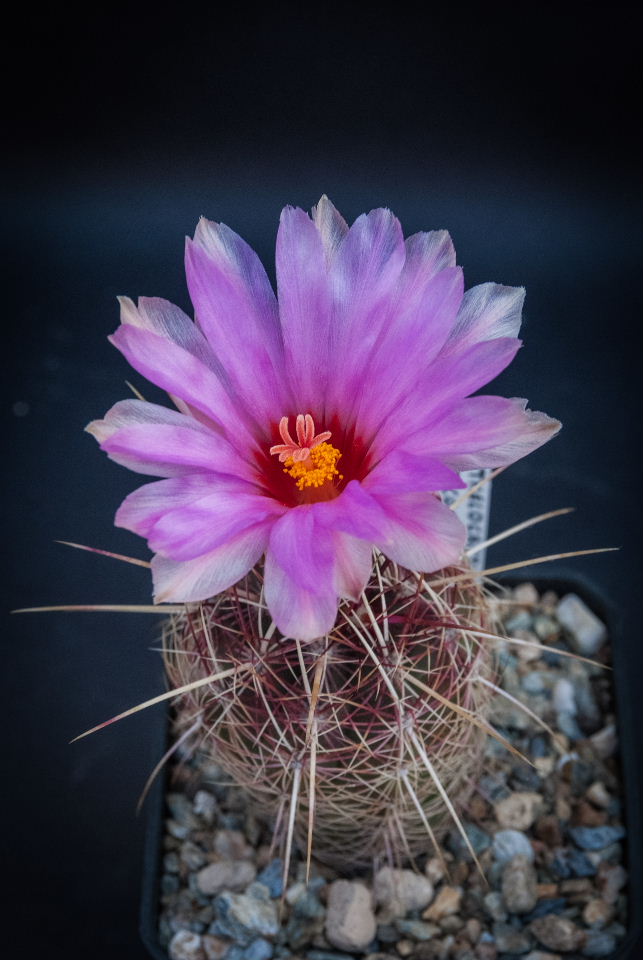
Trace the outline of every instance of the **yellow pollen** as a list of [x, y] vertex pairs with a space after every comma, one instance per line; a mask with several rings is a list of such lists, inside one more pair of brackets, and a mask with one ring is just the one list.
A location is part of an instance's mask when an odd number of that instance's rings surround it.
[[297, 486], [300, 491], [307, 487], [322, 487], [327, 481], [331, 481], [336, 477], [340, 480], [344, 479], [335, 465], [342, 455], [340, 451], [325, 441], [311, 449], [308, 457], [302, 461], [294, 461], [292, 457], [286, 459], [284, 472], [290, 475], [296, 482]]

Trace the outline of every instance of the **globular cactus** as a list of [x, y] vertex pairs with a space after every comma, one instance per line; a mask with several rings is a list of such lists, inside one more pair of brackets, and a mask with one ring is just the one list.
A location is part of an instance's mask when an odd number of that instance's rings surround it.
[[340, 869], [371, 865], [379, 859], [400, 862], [434, 846], [440, 854], [440, 835], [467, 799], [479, 773], [487, 731], [485, 708], [489, 699], [493, 644], [479, 637], [493, 627], [486, 595], [464, 568], [450, 568], [425, 578], [402, 569], [379, 555], [370, 581], [359, 603], [342, 603], [335, 629], [312, 643], [283, 638], [273, 626], [263, 600], [261, 574], [257, 569], [231, 590], [169, 619], [164, 630], [165, 661], [171, 686], [175, 689], [209, 677], [216, 677], [184, 694], [178, 705], [178, 730], [199, 726], [195, 740], [251, 798], [258, 813], [273, 820], [287, 862], [294, 836], [302, 849]]

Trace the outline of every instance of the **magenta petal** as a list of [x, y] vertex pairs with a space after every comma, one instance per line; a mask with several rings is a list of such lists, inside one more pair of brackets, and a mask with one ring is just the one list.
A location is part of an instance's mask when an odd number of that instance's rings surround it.
[[483, 467], [490, 468], [509, 465], [542, 445], [558, 432], [561, 426], [560, 422], [542, 413], [525, 409], [527, 400], [482, 396], [461, 400], [423, 433], [409, 439], [409, 449], [429, 449], [456, 469], [461, 470]]
[[284, 377], [283, 352], [275, 298], [264, 270], [255, 254], [245, 242], [225, 226], [201, 220], [193, 241], [188, 240], [186, 246], [186, 276], [197, 319], [236, 394], [260, 419], [279, 420], [284, 406]]
[[434, 457], [423, 454], [416, 454], [403, 450], [395, 450], [382, 459], [363, 481], [363, 487], [371, 493], [378, 495], [402, 493], [442, 491], [467, 487], [459, 475]]
[[144, 537], [148, 537], [157, 521], [166, 513], [200, 498], [212, 491], [214, 485], [217, 489], [221, 483], [225, 489], [226, 483], [222, 478], [209, 473], [204, 473], [170, 478], [145, 484], [127, 496], [116, 513], [115, 525], [121, 527]]
[[86, 429], [94, 435], [110, 458], [137, 472], [169, 477], [192, 473], [200, 468], [210, 472], [229, 474], [252, 482], [254, 478], [252, 470], [223, 437], [188, 416], [138, 399], [118, 402], [106, 415], [103, 421], [93, 421]]
[[300, 506], [290, 509], [272, 525], [270, 540], [270, 550], [275, 560], [290, 578], [306, 590], [314, 594], [328, 592], [332, 581], [333, 558], [330, 533], [316, 525], [313, 509], [309, 506]]
[[193, 354], [153, 332], [124, 323], [109, 339], [119, 349], [134, 368], [154, 384], [185, 401], [203, 413], [212, 421], [225, 429], [233, 443], [244, 440], [246, 445], [254, 445], [254, 438], [249, 426], [249, 419], [246, 408], [232, 399], [229, 392], [214, 372]]
[[344, 533], [334, 532], [333, 537], [333, 546], [335, 557], [334, 581], [336, 592], [342, 597], [357, 601], [369, 580], [372, 568], [372, 545], [364, 540], [356, 538]]
[[281, 215], [276, 248], [276, 266], [281, 326], [283, 334], [286, 370], [297, 405], [297, 412], [320, 414], [328, 376], [328, 356], [331, 314], [331, 304], [326, 261], [322, 239], [314, 223], [303, 210], [286, 206]]
[[[408, 392], [406, 398], [379, 428], [373, 447], [378, 456], [382, 457], [397, 447], [439, 456], [439, 452], [421, 444], [421, 436], [426, 434], [428, 426], [443, 416], [453, 403], [476, 391], [498, 375], [511, 361], [522, 344], [519, 340], [501, 338], [476, 344], [462, 353], [438, 358]], [[420, 433], [420, 444], [415, 444], [415, 433]], [[408, 443], [410, 436], [414, 439], [412, 445]]]
[[456, 563], [460, 560], [466, 539], [466, 530], [455, 514], [433, 494], [413, 494], [390, 496], [380, 499], [389, 519], [387, 541], [377, 544], [386, 556], [408, 569], [429, 572]]
[[421, 232], [407, 238], [405, 242], [405, 250], [406, 254], [404, 267], [401, 274], [399, 283], [402, 296], [407, 303], [415, 296], [419, 297], [430, 280], [442, 270], [456, 266], [456, 254], [449, 233], [444, 230], [439, 231]]
[[152, 559], [152, 571], [154, 586], [154, 599], [156, 603], [171, 602], [194, 602], [208, 599], [231, 586], [244, 576], [258, 561], [266, 548], [269, 535], [269, 525], [265, 524], [242, 533], [233, 540], [198, 558], [183, 562], [176, 561], [157, 555]]
[[129, 297], [118, 297], [121, 308], [121, 323], [148, 331], [164, 338], [190, 353], [216, 372], [221, 373], [222, 369], [216, 359], [208, 342], [200, 329], [182, 310], [170, 302], [160, 298], [140, 297], [136, 306]]
[[444, 355], [462, 351], [478, 342], [499, 338], [516, 338], [520, 330], [525, 292], [524, 288], [504, 286], [492, 283], [485, 283], [472, 288], [465, 293], [455, 324], [444, 349]]
[[176, 560], [191, 560], [233, 539], [243, 531], [272, 519], [275, 520], [286, 512], [287, 508], [274, 499], [261, 495], [244, 492], [243, 485], [218, 484], [211, 487], [210, 492], [191, 502], [177, 507], [160, 517], [148, 536], [150, 549]]
[[280, 631], [287, 637], [294, 637], [304, 641], [309, 641], [327, 634], [332, 628], [336, 620], [338, 607], [338, 596], [334, 590], [324, 593], [308, 591], [286, 573], [277, 561], [273, 553], [270, 549], [266, 554], [264, 588], [266, 601], [271, 615]]
[[382, 536], [387, 524], [387, 516], [379, 503], [368, 493], [365, 485], [354, 480], [349, 482], [340, 495], [334, 499], [312, 505], [311, 509], [317, 528], [340, 531], [372, 543]]

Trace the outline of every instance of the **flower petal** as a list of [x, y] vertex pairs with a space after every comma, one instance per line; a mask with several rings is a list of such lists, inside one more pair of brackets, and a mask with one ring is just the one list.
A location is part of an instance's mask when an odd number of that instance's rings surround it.
[[286, 206], [281, 215], [276, 248], [276, 265], [280, 318], [283, 335], [287, 375], [297, 407], [296, 413], [311, 413], [317, 417], [321, 413], [320, 404], [324, 395], [329, 374], [328, 357], [331, 314], [331, 304], [325, 254], [321, 236], [314, 223], [303, 210]]
[[152, 550], [176, 560], [191, 560], [233, 539], [244, 530], [277, 518], [288, 509], [273, 498], [243, 491], [243, 484], [211, 486], [209, 493], [166, 513], [158, 519], [149, 535], [149, 545]]
[[159, 335], [148, 330], [124, 323], [109, 339], [124, 355], [132, 367], [156, 385], [181, 399], [204, 414], [213, 422], [225, 430], [231, 442], [238, 447], [240, 454], [256, 443], [245, 406], [233, 400], [229, 391], [214, 372], [192, 353]]
[[86, 429], [94, 435], [110, 458], [138, 472], [150, 475], [171, 477], [195, 472], [195, 468], [240, 477], [251, 482], [255, 479], [253, 469], [238, 455], [225, 438], [192, 418], [158, 405], [132, 399], [119, 402], [110, 409], [103, 420], [90, 423]]
[[516, 338], [520, 330], [525, 292], [524, 288], [504, 286], [493, 283], [485, 283], [469, 289], [465, 294], [455, 324], [444, 349], [444, 354], [460, 352], [478, 342], [499, 338]]
[[129, 297], [119, 297], [121, 312], [121, 323], [149, 331], [171, 341], [197, 358], [220, 375], [222, 370], [207, 340], [197, 325], [179, 308], [170, 302], [160, 298], [139, 297], [137, 306]]
[[202, 219], [197, 228], [194, 241], [186, 240], [186, 276], [197, 319], [237, 394], [261, 420], [278, 420], [284, 408], [284, 377], [283, 350], [275, 297], [264, 269], [254, 251], [235, 233], [225, 226]]
[[272, 550], [266, 553], [264, 587], [266, 602], [272, 617], [283, 635], [309, 641], [327, 634], [332, 628], [336, 620], [339, 600], [335, 589], [320, 593], [307, 590], [292, 578], [278, 563]]
[[363, 482], [364, 488], [374, 494], [389, 494], [415, 492], [432, 492], [456, 489], [466, 487], [460, 476], [434, 457], [424, 454], [417, 454], [404, 450], [394, 450], [383, 458], [370, 472]]
[[271, 531], [270, 542], [270, 552], [274, 559], [289, 577], [303, 588], [313, 594], [328, 592], [332, 581], [333, 556], [330, 537], [327, 531], [319, 528], [315, 521], [315, 515], [310, 505], [305, 505], [289, 509], [284, 515], [276, 521]]
[[561, 424], [543, 413], [526, 409], [527, 400], [485, 396], [459, 401], [422, 433], [409, 439], [407, 448], [420, 452], [429, 449], [455, 469], [492, 468], [509, 465], [542, 445], [559, 431]]
[[445, 414], [454, 402], [479, 389], [497, 376], [511, 362], [522, 342], [511, 338], [500, 338], [473, 345], [462, 353], [438, 357], [408, 391], [406, 397], [378, 428], [372, 451], [380, 458], [397, 447], [439, 456], [438, 450], [431, 450], [420, 443], [409, 446], [409, 428], [415, 428], [413, 433], [426, 434], [429, 426]]
[[266, 523], [245, 531], [234, 539], [195, 559], [183, 562], [173, 560], [157, 555], [151, 560], [155, 603], [172, 602], [194, 602], [208, 599], [231, 586], [244, 576], [258, 562], [268, 543], [270, 525]]
[[[211, 473], [193, 474], [161, 480], [142, 485], [126, 497], [116, 513], [115, 525], [147, 538], [157, 521], [166, 513], [199, 499], [212, 491], [214, 484], [229, 487], [234, 485]], [[245, 489], [254, 489], [246, 485]]]
[[332, 260], [339, 246], [348, 232], [348, 225], [344, 219], [325, 194], [311, 211], [312, 219], [319, 233], [328, 263]]
[[333, 536], [333, 548], [335, 560], [334, 579], [335, 591], [341, 596], [357, 602], [369, 579], [372, 568], [372, 547], [371, 543], [340, 532], [334, 531]]
[[388, 520], [386, 541], [377, 544], [386, 556], [408, 569], [424, 572], [430, 572], [457, 562], [461, 557], [466, 539], [466, 530], [455, 514], [436, 497], [432, 494], [415, 493], [377, 498], [386, 512]]

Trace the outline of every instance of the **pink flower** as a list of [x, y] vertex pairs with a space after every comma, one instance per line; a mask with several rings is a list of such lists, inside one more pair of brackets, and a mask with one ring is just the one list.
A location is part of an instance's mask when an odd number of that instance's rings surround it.
[[508, 465], [546, 442], [559, 428], [559, 422], [526, 409], [526, 400], [471, 395], [502, 371], [516, 355], [524, 290], [488, 283], [465, 291], [449, 235], [443, 231], [416, 234], [404, 240], [398, 220], [385, 208], [360, 216], [350, 228], [325, 196], [311, 214], [289, 206], [282, 212], [276, 247], [278, 301], [258, 257], [241, 238], [224, 225], [202, 219], [186, 248], [187, 279], [197, 321], [166, 301], [157, 298], [121, 299], [121, 326], [110, 339], [138, 372], [169, 393], [176, 410], [134, 399], [121, 401], [88, 428], [111, 459], [139, 473], [165, 478], [143, 486], [127, 497], [116, 514], [116, 524], [145, 537], [155, 554], [152, 565], [156, 601], [201, 601], [236, 583], [265, 555], [265, 597], [281, 633], [308, 640], [332, 629], [341, 597], [356, 599], [370, 576], [373, 546], [404, 567], [428, 573], [460, 559], [466, 530], [436, 492], [461, 486], [458, 470]]

